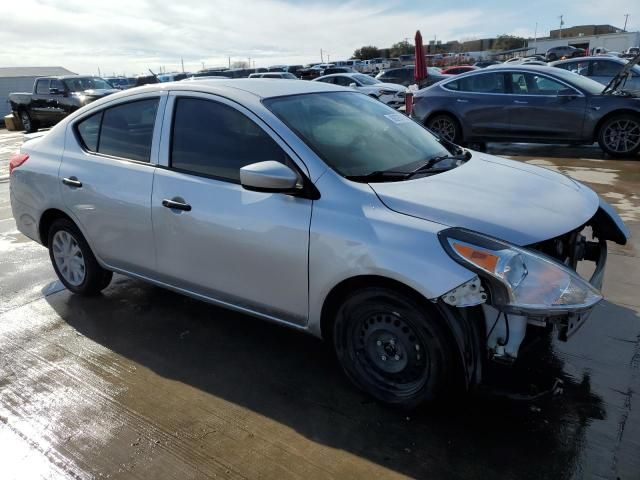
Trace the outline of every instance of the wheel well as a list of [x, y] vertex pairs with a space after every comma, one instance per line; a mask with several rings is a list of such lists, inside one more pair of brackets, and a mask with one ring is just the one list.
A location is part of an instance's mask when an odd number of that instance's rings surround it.
[[598, 136], [600, 129], [605, 122], [611, 118], [618, 115], [631, 115], [640, 118], [638, 111], [626, 109], [620, 109], [609, 113], [599, 120], [592, 134], [592, 141], [598, 141]]
[[424, 123], [425, 126], [428, 126], [429, 121], [433, 118], [437, 116], [442, 115], [450, 117], [456, 122], [459, 128], [461, 133], [463, 133], [462, 126], [460, 121], [455, 114], [454, 114], [449, 111], [444, 110], [440, 110], [430, 114], [429, 116], [425, 118]]
[[[333, 337], [333, 325], [339, 308], [349, 294], [361, 288], [377, 287], [390, 289], [413, 298], [419, 304], [424, 306], [425, 310], [434, 308], [434, 304], [414, 289], [398, 281], [386, 277], [371, 275], [351, 277], [341, 282], [331, 290], [324, 302], [321, 314], [321, 332], [322, 338], [331, 342]], [[467, 322], [461, 322], [460, 313], [447, 306], [445, 310], [438, 308], [443, 318], [446, 333], [452, 346], [458, 353], [456, 366], [463, 374], [465, 382], [465, 389], [471, 383], [478, 383], [480, 376], [478, 369], [482, 359], [477, 355], [482, 347], [481, 341], [474, 337], [474, 327]], [[475, 355], [470, 354], [476, 344], [478, 348]], [[478, 377], [474, 381], [474, 376]]]
[[48, 240], [49, 230], [54, 221], [61, 218], [67, 219], [72, 222], [74, 221], [66, 214], [60, 210], [56, 209], [49, 209], [44, 212], [40, 219], [38, 228], [40, 239], [42, 243], [45, 247], [48, 247]]
[[418, 292], [412, 288], [402, 283], [395, 280], [380, 276], [372, 275], [364, 275], [347, 279], [341, 282], [334, 287], [327, 296], [323, 304], [321, 315], [321, 330], [322, 338], [326, 340], [332, 338], [334, 321], [339, 308], [349, 294], [361, 288], [374, 287], [382, 287], [401, 292], [416, 299], [420, 303], [428, 302], [428, 300]]

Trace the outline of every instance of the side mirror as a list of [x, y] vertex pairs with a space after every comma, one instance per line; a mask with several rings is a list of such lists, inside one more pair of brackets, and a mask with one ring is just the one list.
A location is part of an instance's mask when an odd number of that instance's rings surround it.
[[273, 161], [264, 161], [245, 166], [240, 169], [240, 184], [247, 190], [263, 192], [286, 193], [291, 193], [302, 190], [298, 183], [298, 175], [289, 167], [279, 162]]
[[358, 85], [354, 82], [353, 82], [349, 84], [349, 87], [352, 88], [356, 88], [357, 86]]

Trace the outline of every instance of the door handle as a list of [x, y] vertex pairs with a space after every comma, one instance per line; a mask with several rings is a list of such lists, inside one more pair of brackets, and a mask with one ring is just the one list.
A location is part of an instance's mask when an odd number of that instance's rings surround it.
[[456, 99], [457, 102], [462, 103], [468, 103], [469, 101], [470, 100], [462, 99]]
[[74, 176], [66, 178], [67, 177], [63, 178], [62, 183], [66, 185], [71, 187], [80, 188], [82, 187], [82, 183]]
[[182, 202], [171, 200], [165, 199], [163, 200], [162, 201], [162, 205], [167, 208], [185, 211], [191, 211], [191, 205]]
[[525, 101], [514, 100], [514, 103], [517, 104], [529, 104], [527, 103], [529, 102]]

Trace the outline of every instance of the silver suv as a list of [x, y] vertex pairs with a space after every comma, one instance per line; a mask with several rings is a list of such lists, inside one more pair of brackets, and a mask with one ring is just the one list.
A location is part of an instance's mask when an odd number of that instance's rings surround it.
[[[553, 323], [564, 340], [582, 324], [602, 297], [599, 292], [606, 259], [606, 239], [625, 244], [628, 234], [617, 214], [590, 189], [556, 172], [465, 150], [439, 138], [412, 120], [362, 93], [321, 82], [277, 82], [261, 79], [165, 83], [122, 92], [79, 109], [43, 136], [27, 141], [10, 162], [11, 206], [20, 232], [49, 248], [52, 265], [63, 284], [75, 294], [94, 295], [106, 287], [116, 272], [330, 340], [347, 375], [362, 389], [381, 401], [409, 407], [434, 398], [453, 386], [468, 387], [481, 381], [486, 357], [513, 363], [528, 329], [540, 330]], [[594, 276], [587, 282], [574, 271], [580, 261], [595, 262]], [[590, 226], [596, 239], [586, 239], [580, 231]]]

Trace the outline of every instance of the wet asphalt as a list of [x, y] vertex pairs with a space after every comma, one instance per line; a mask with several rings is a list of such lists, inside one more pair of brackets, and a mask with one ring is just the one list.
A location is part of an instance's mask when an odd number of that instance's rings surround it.
[[560, 379], [559, 393], [533, 401], [519, 401], [482, 390], [444, 405], [429, 406], [409, 413], [379, 405], [353, 388], [344, 377], [326, 345], [313, 338], [119, 276], [101, 296], [89, 299], [72, 296], [57, 283], [45, 249], [19, 235], [10, 211], [7, 159], [23, 136], [0, 130], [0, 479], [110, 478], [115, 479], [286, 478], [561, 479], [603, 478], [640, 479], [640, 196], [640, 161], [606, 160], [596, 147], [577, 148], [522, 145], [489, 146], [489, 152], [556, 169], [590, 185], [619, 210], [635, 235], [629, 246], [611, 246], [604, 290], [607, 300], [597, 307], [586, 325], [566, 344], [545, 336], [530, 345], [512, 371], [493, 371], [494, 385], [508, 385], [528, 393], [542, 392]]

